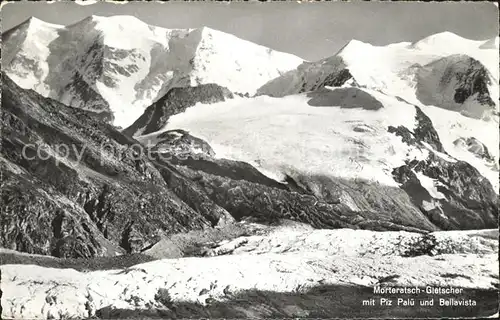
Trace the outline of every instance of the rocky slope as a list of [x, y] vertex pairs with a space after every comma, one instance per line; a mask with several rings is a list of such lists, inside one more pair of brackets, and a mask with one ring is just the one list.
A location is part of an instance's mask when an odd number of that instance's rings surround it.
[[130, 136], [144, 135], [158, 131], [166, 125], [169, 117], [176, 114], [184, 112], [188, 108], [198, 103], [207, 104], [223, 101], [229, 98], [233, 98], [233, 94], [228, 89], [215, 84], [206, 84], [193, 87], [188, 87], [174, 88], [169, 90], [166, 95], [162, 97], [157, 101], [146, 109], [142, 115], [129, 127], [122, 132]]
[[92, 16], [71, 25], [65, 26], [49, 24], [32, 17], [20, 25], [1, 34], [4, 47], [3, 70], [21, 87], [34, 90], [41, 94], [71, 106], [102, 113], [108, 118], [112, 118], [115, 125], [123, 127], [128, 126], [141, 115], [145, 108], [164, 95], [173, 87], [194, 86], [199, 84], [216, 83], [234, 92], [253, 94], [259, 86], [300, 64], [303, 60], [295, 56], [270, 49], [206, 27], [197, 29], [167, 29], [149, 25], [132, 16], [118, 16], [106, 17]]
[[[330, 228], [345, 227], [381, 230], [407, 230], [416, 231], [433, 230], [437, 228], [417, 209], [412, 207], [410, 200], [404, 193], [391, 190], [394, 197], [398, 193], [399, 199], [409, 207], [405, 211], [394, 214], [390, 211], [395, 207], [395, 203], [377, 206], [371, 203], [362, 209], [353, 210], [337, 196], [345, 190], [342, 184], [332, 185], [328, 192], [334, 196], [325, 196], [314, 193], [298, 184], [291, 176], [281, 183], [269, 178], [247, 163], [214, 157], [214, 150], [205, 142], [181, 130], [171, 130], [156, 136], [154, 140], [142, 141], [149, 147], [152, 157], [173, 166], [184, 176], [197, 183], [199, 189], [218, 205], [226, 209], [232, 216], [238, 220], [250, 217], [269, 222], [284, 218], [307, 223], [316, 228]], [[168, 183], [172, 177], [164, 175]]]
[[[298, 59], [288, 56], [282, 64], [270, 66], [282, 55], [209, 29], [171, 30], [152, 27], [130, 17], [91, 17], [68, 27], [49, 25], [33, 19], [5, 33], [7, 70], [15, 82], [2, 72], [1, 226], [2, 318], [169, 317], [327, 317], [333, 314], [346, 317], [389, 316], [383, 307], [360, 308], [362, 301], [374, 298], [373, 286], [450, 286], [466, 290], [447, 299], [473, 299], [477, 305], [466, 308], [396, 306], [390, 316], [488, 316], [498, 310], [498, 231], [472, 230], [498, 227], [498, 88], [491, 55], [498, 41], [471, 41], [445, 33], [418, 41], [379, 47], [352, 41], [336, 55], [318, 62], [306, 63], [280, 77], [281, 70], [295, 67]], [[130, 124], [148, 104], [146, 112], [122, 133], [107, 122]], [[246, 94], [276, 75], [253, 98]], [[238, 42], [240, 49], [226, 46]], [[76, 54], [60, 56], [70, 50]]]
[[[418, 315], [432, 317], [446, 315], [490, 316], [497, 311], [498, 297], [495, 293], [498, 286], [498, 234], [495, 230], [474, 232], [438, 232], [425, 235], [403, 232], [379, 232], [342, 229], [336, 230], [314, 230], [307, 226], [287, 223], [272, 227], [252, 224], [246, 227], [260, 232], [215, 244], [205, 258], [165, 259], [141, 264], [128, 268], [102, 271], [80, 272], [70, 269], [53, 269], [30, 265], [1, 265], [3, 318], [61, 319], [71, 317], [83, 318], [97, 316], [101, 318], [152, 317], [274, 317], [328, 317], [328, 312], [335, 312], [340, 316], [363, 316], [372, 315], [413, 316]], [[432, 297], [435, 301], [435, 307], [419, 307], [398, 305], [391, 309], [361, 306], [363, 299], [390, 297], [395, 299], [403, 295], [386, 295], [373, 293], [376, 286], [407, 287], [424, 287], [461, 288], [460, 294], [433, 294], [407, 295], [417, 301]], [[474, 300], [474, 305], [447, 307], [439, 306], [439, 299]], [[346, 295], [340, 303], [339, 291]]]
[[[7, 77], [3, 76], [2, 103], [2, 227], [1, 246], [19, 251], [65, 257], [87, 257], [137, 251], [155, 242], [161, 234], [210, 227], [231, 218], [227, 211], [217, 206], [204, 195], [174, 193], [175, 184], [167, 184], [162, 175], [167, 173], [188, 189], [192, 183], [167, 167], [161, 167], [161, 171], [146, 157], [138, 142], [123, 135], [110, 126], [81, 110], [67, 107], [53, 100], [44, 98], [32, 91], [22, 90]], [[183, 201], [185, 196], [189, 198], [190, 206]]]
[[486, 117], [490, 118], [495, 110], [495, 104], [490, 94], [489, 89], [493, 84], [494, 79], [488, 70], [477, 60], [465, 55], [451, 55], [428, 64], [418, 69], [417, 74], [416, 95], [419, 101], [426, 105], [433, 105], [460, 112], [467, 116], [481, 119]]

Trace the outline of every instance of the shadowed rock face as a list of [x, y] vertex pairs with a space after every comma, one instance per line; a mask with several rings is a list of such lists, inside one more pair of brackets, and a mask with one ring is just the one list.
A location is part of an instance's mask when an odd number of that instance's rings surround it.
[[[55, 101], [18, 87], [4, 75], [2, 107], [2, 205], [0, 246], [24, 252], [65, 257], [88, 257], [137, 252], [154, 244], [163, 235], [210, 227], [246, 217], [256, 217], [267, 221], [285, 217], [308, 223], [316, 227], [336, 228], [343, 227], [386, 229], [416, 229], [388, 221], [377, 223], [377, 212], [357, 213], [333, 201], [325, 202], [295, 186], [282, 184], [266, 177], [247, 163], [211, 159], [211, 147], [204, 142], [181, 131], [171, 132], [165, 135], [165, 141], [153, 150], [151, 159], [146, 158], [137, 141], [127, 137], [83, 110], [67, 107]], [[155, 156], [161, 150], [160, 146], [171, 146], [171, 159]]]
[[[393, 174], [394, 179], [401, 184], [401, 188], [411, 197], [413, 203], [428, 217], [430, 221], [441, 229], [447, 230], [456, 229], [472, 229], [493, 228], [497, 227], [498, 211], [498, 198], [491, 183], [485, 178], [472, 166], [466, 162], [455, 160], [450, 157], [446, 158], [431, 151], [427, 159], [423, 161], [412, 160], [400, 167], [394, 169]], [[423, 143], [427, 143], [436, 151], [445, 153], [437, 133], [433, 129], [431, 120], [417, 107], [416, 121], [417, 119], [417, 126], [413, 133], [403, 126], [397, 128], [389, 127], [389, 131], [401, 137], [404, 143], [424, 147]], [[418, 174], [431, 179], [433, 186], [440, 195], [438, 197], [431, 195]]]
[[[47, 59], [48, 69], [48, 73], [44, 82], [51, 90], [48, 96], [66, 105], [91, 111], [99, 114], [100, 118], [109, 121], [113, 121], [114, 117], [108, 102], [103, 98], [96, 88], [96, 84], [102, 77], [104, 82], [106, 82], [106, 70], [109, 66], [105, 65], [106, 56], [105, 52], [110, 50], [104, 44], [102, 36], [95, 28], [96, 23], [90, 19], [78, 24], [83, 28], [81, 34], [76, 30], [71, 28], [58, 30], [58, 37], [47, 46], [48, 52], [60, 52], [61, 48], [66, 48], [68, 52], [73, 52], [73, 54], [49, 54]], [[85, 54], [75, 54], [77, 51]], [[92, 41], [84, 41], [87, 39], [92, 39]]]
[[[196, 192], [184, 195], [175, 193], [176, 182], [189, 190], [189, 182], [177, 173], [169, 172], [176, 180], [169, 185], [164, 180], [161, 172], [143, 155], [133, 148], [138, 142], [125, 136], [106, 123], [98, 121], [84, 111], [67, 107], [53, 100], [44, 98], [33, 92], [20, 89], [11, 80], [4, 76], [2, 98], [2, 171], [6, 179], [2, 179], [2, 231], [0, 239], [0, 246], [26, 252], [68, 257], [86, 257], [127, 252], [136, 252], [156, 241], [163, 233], [172, 233], [209, 227], [218, 223], [223, 216], [230, 218], [228, 213], [201, 194], [199, 199]], [[181, 200], [183, 196], [189, 197], [190, 205]], [[68, 146], [65, 157], [60, 145]], [[43, 158], [35, 154], [40, 148]], [[171, 169], [162, 167], [163, 172]], [[22, 156], [24, 148], [26, 157]]]
[[84, 80], [78, 71], [72, 78], [72, 79], [63, 89], [59, 99], [67, 105], [72, 105], [87, 110], [86, 106], [90, 105], [92, 110], [99, 110], [97, 111], [88, 111], [89, 113], [93, 113], [100, 119], [111, 123], [114, 119], [114, 116], [110, 109], [109, 104], [104, 100], [100, 94], [96, 92], [88, 82]]
[[485, 66], [475, 59], [466, 55], [452, 55], [433, 62], [418, 69], [416, 93], [417, 97], [423, 104], [436, 106], [455, 111], [460, 112], [464, 115], [475, 118], [482, 118], [486, 112], [494, 109], [495, 104], [490, 95], [488, 87], [491, 83], [491, 76]]
[[170, 130], [161, 134], [156, 137], [157, 143], [149, 148], [150, 152], [162, 163], [168, 162], [169, 164], [182, 167], [186, 166], [193, 170], [200, 170], [212, 174], [229, 178], [235, 180], [243, 180], [288, 191], [290, 187], [267, 177], [251, 165], [244, 162], [224, 159], [215, 159], [213, 150], [208, 143], [201, 139], [194, 137], [184, 130]]
[[463, 148], [472, 153], [478, 157], [489, 161], [494, 161], [494, 160], [487, 148], [482, 142], [477, 139], [473, 137], [470, 137], [466, 138], [460, 138], [456, 140], [453, 142], [455, 146], [458, 146]]
[[383, 107], [382, 103], [366, 92], [360, 89], [353, 87], [349, 88], [336, 88], [333, 90], [324, 89], [324, 88], [307, 94], [307, 96], [311, 98], [308, 102], [309, 105], [318, 107], [327, 106], [338, 106], [342, 108], [361, 108], [367, 110], [377, 110]]
[[[271, 225], [263, 225], [248, 221], [236, 224], [244, 233], [227, 233], [229, 229], [218, 235], [199, 232], [183, 235], [182, 242], [165, 240], [162, 244], [160, 260], [153, 261], [147, 256], [153, 252], [128, 256], [84, 259], [59, 259], [0, 250], [0, 256], [9, 264], [0, 266], [2, 279], [4, 318], [15, 319], [23, 318], [52, 319], [62, 314], [66, 318], [168, 318], [213, 317], [218, 318], [315, 317], [324, 318], [334, 314], [349, 317], [388, 316], [387, 306], [368, 306], [360, 308], [360, 300], [383, 297], [415, 299], [415, 306], [391, 308], [391, 316], [414, 316], [457, 315], [484, 316], [496, 312], [498, 305], [498, 270], [496, 266], [498, 251], [498, 231], [494, 229], [474, 232], [436, 232], [425, 234], [402, 232], [379, 232], [343, 229], [339, 230], [313, 230], [310, 226], [283, 220]], [[458, 300], [471, 298], [477, 301], [469, 305], [453, 308], [440, 306], [436, 299], [434, 306], [419, 306], [419, 300], [429, 300], [429, 295], [422, 286], [464, 288], [449, 296]], [[423, 291], [406, 295], [374, 291], [374, 287], [419, 287]], [[169, 247], [183, 250], [193, 241], [198, 244], [195, 256], [204, 258], [179, 259]]]
[[[476, 229], [492, 228], [497, 225], [498, 211], [498, 199], [489, 181], [480, 175], [476, 169], [466, 162], [460, 161], [450, 163], [432, 154], [426, 161], [413, 161], [404, 166], [397, 168], [393, 171], [393, 176], [401, 183], [403, 188], [428, 216], [431, 221], [441, 229], [446, 230], [471, 228]], [[439, 183], [437, 190], [444, 195], [444, 199], [435, 200], [423, 186], [414, 172], [410, 168], [433, 179]]]
[[138, 119], [130, 126], [123, 131], [123, 133], [130, 136], [143, 135], [158, 131], [166, 125], [170, 116], [183, 112], [188, 108], [198, 103], [208, 104], [223, 101], [229, 98], [233, 98], [232, 93], [227, 89], [215, 84], [205, 84], [194, 87], [174, 88], [169, 90], [168, 93], [146, 109], [142, 116]]

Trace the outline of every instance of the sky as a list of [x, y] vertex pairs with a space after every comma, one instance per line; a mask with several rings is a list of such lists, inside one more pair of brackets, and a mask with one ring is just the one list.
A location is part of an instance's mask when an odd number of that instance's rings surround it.
[[413, 2], [305, 2], [301, 3], [293, 1], [279, 2], [169, 2], [132, 2], [124, 4], [105, 2], [83, 5], [63, 1], [51, 3], [25, 1], [21, 2], [3, 4], [1, 9], [2, 29], [7, 30], [32, 16], [36, 17], [47, 22], [66, 25], [81, 20], [90, 15], [108, 16], [113, 15], [133, 15], [149, 24], [170, 28], [193, 28], [206, 26], [236, 35], [241, 38], [278, 50], [294, 54], [308, 60], [317, 60], [334, 54], [350, 40], [354, 39], [378, 45], [404, 41], [416, 41], [434, 33], [450, 31], [467, 38], [477, 40], [488, 39], [498, 35], [498, 8], [494, 3], [450, 2], [433, 3]]

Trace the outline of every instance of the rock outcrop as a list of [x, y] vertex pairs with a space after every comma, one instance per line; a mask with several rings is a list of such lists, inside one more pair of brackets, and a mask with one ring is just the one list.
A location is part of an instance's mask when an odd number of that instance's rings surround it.
[[[403, 192], [399, 191], [399, 202], [406, 202], [409, 208], [402, 213], [393, 214], [395, 208], [400, 208], [395, 202], [385, 205], [376, 205], [382, 202], [390, 195], [394, 197], [398, 192], [389, 188], [384, 191], [388, 194], [379, 194], [367, 199], [368, 204], [353, 208], [336, 196], [343, 193], [347, 190], [347, 194], [355, 194], [359, 199], [367, 192], [369, 187], [360, 192], [349, 192], [361, 187], [348, 188], [348, 184], [336, 183], [325, 184], [326, 192], [314, 193], [311, 189], [304, 188], [301, 181], [296, 181], [291, 177], [284, 183], [280, 183], [265, 176], [249, 164], [242, 162], [216, 158], [192, 148], [192, 138], [187, 132], [175, 131], [176, 135], [170, 135], [159, 142], [159, 146], [167, 144], [169, 139], [177, 144], [176, 148], [180, 148], [186, 151], [191, 149], [191, 154], [184, 152], [181, 157], [166, 150], [151, 153], [158, 159], [165, 159], [180, 172], [198, 185], [201, 190], [209, 196], [211, 200], [227, 210], [237, 220], [250, 217], [257, 218], [261, 221], [271, 222], [280, 219], [287, 219], [307, 223], [316, 228], [339, 228], [346, 227], [376, 230], [405, 230], [422, 232], [426, 230], [436, 230], [435, 226], [430, 223], [427, 218], [411, 207], [411, 203]], [[158, 150], [162, 147], [151, 146], [149, 150]], [[319, 178], [322, 184], [327, 183]], [[179, 146], [183, 141], [184, 147]], [[377, 196], [383, 198], [377, 200]], [[165, 176], [168, 182], [169, 177]]]
[[[191, 134], [175, 130], [167, 134], [161, 131], [138, 138], [152, 148], [161, 149], [160, 145], [173, 145], [164, 150], [171, 156], [170, 148], [193, 150], [192, 160], [186, 153], [182, 159], [168, 160], [185, 175], [198, 181], [215, 202], [239, 219], [253, 211], [261, 216], [300, 219], [320, 228], [355, 226], [361, 228], [380, 230], [399, 230], [410, 227], [420, 230], [493, 228], [497, 203], [494, 189], [482, 172], [467, 163], [449, 155], [443, 144], [434, 123], [424, 112], [428, 108], [416, 106], [399, 97], [393, 97], [377, 91], [354, 87], [322, 89], [281, 99], [261, 97], [218, 103], [213, 106], [198, 105], [183, 114], [171, 116], [166, 129], [182, 128]], [[253, 167], [240, 161], [251, 161], [261, 172], [279, 180], [287, 189], [273, 189], [263, 180], [250, 178]], [[213, 142], [215, 157], [192, 146], [200, 145], [190, 135], [205, 137]], [[423, 162], [433, 170], [428, 172], [419, 166], [414, 178], [415, 186], [407, 186], [406, 180], [412, 169], [411, 164]], [[439, 190], [444, 184], [454, 196], [445, 196]], [[422, 202], [417, 190], [424, 190], [427, 198]], [[431, 211], [439, 201], [443, 211]], [[478, 192], [467, 191], [469, 182]], [[471, 195], [478, 202], [470, 206]], [[445, 111], [470, 121], [457, 113]], [[402, 166], [410, 171], [396, 171]], [[459, 170], [451, 175], [447, 170]], [[473, 216], [468, 224], [467, 214]], [[443, 224], [442, 219], [451, 221]]]
[[122, 132], [130, 136], [144, 135], [155, 132], [163, 128], [167, 123], [170, 116], [183, 112], [188, 108], [195, 105], [197, 103], [208, 104], [223, 101], [227, 99], [233, 98], [233, 95], [228, 89], [215, 84], [207, 84], [194, 87], [182, 87], [170, 89], [166, 94], [153, 104], [147, 108], [143, 114], [130, 126]]
[[492, 99], [489, 90], [493, 80], [492, 76], [485, 66], [479, 61], [469, 56], [456, 54], [448, 56], [432, 62], [418, 69], [417, 73], [416, 96], [424, 105], [434, 105], [443, 108], [459, 112], [466, 116], [480, 119], [491, 116], [491, 112], [495, 110], [495, 103]]
[[431, 120], [417, 107], [418, 111], [416, 117], [417, 125], [413, 133], [403, 126], [397, 128], [389, 127], [389, 131], [401, 137], [405, 143], [427, 147], [430, 151], [427, 159], [421, 161], [415, 160], [409, 161], [404, 165], [394, 169], [393, 174], [395, 180], [401, 183], [401, 187], [411, 197], [413, 202], [435, 225], [444, 230], [469, 228], [473, 229], [492, 228], [497, 225], [498, 215], [498, 197], [491, 183], [485, 178], [469, 163], [455, 159], [446, 154], [437, 133], [433, 128]]
[[354, 81], [353, 77], [343, 59], [337, 55], [314, 62], [305, 62], [301, 64], [294, 70], [290, 70], [279, 77], [268, 82], [257, 90], [256, 95], [268, 95], [274, 97], [282, 97], [287, 95], [313, 91], [323, 88], [327, 86], [334, 87], [339, 87], [350, 80]]
[[[137, 251], [154, 243], [165, 233], [172, 233], [214, 226], [220, 220], [230, 219], [229, 214], [202, 194], [183, 194], [174, 192], [175, 184], [184, 185], [192, 183], [166, 167], [161, 167], [161, 173], [147, 157], [140, 144], [117, 131], [111, 126], [78, 109], [67, 107], [55, 101], [42, 97], [34, 92], [21, 89], [4, 75], [2, 98], [2, 173], [2, 227], [1, 246], [25, 252], [52, 255], [63, 257], [87, 257]], [[178, 179], [167, 184], [162, 176], [167, 172]], [[182, 199], [189, 199], [190, 205], [186, 204]], [[213, 209], [207, 211], [205, 205]]]

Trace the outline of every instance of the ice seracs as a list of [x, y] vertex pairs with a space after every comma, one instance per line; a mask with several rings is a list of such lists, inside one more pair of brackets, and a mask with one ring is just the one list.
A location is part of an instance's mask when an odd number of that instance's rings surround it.
[[172, 303], [188, 302], [206, 305], [212, 301], [231, 301], [233, 295], [250, 290], [274, 291], [278, 293], [305, 292], [314, 287], [326, 285], [373, 287], [388, 277], [393, 278], [391, 286], [414, 287], [441, 287], [493, 289], [498, 282], [493, 280], [498, 277], [497, 258], [498, 244], [496, 240], [498, 233], [494, 230], [450, 232], [436, 232], [426, 235], [404, 232], [379, 232], [343, 229], [335, 230], [313, 230], [309, 227], [292, 225], [271, 228], [262, 235], [245, 236], [217, 244], [212, 257], [198, 258], [164, 259], [138, 265], [125, 269], [87, 272], [79, 272], [72, 269], [55, 269], [29, 265], [5, 265], [0, 267], [2, 274], [2, 316], [6, 318], [27, 319], [59, 319], [70, 317], [94, 317], [97, 310], [107, 307], [132, 310], [139, 309], [165, 308], [158, 293], [162, 290], [168, 293]]

